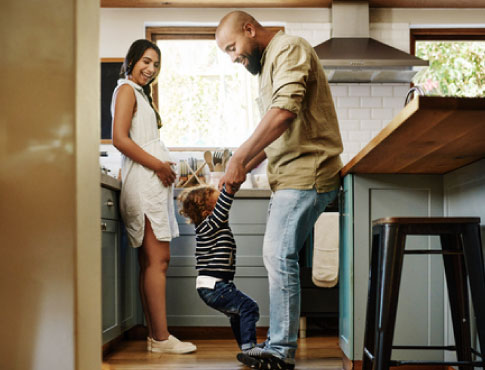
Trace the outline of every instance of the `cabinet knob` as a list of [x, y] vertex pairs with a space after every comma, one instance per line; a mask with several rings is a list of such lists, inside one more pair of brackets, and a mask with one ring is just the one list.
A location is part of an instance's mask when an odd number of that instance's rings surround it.
[[106, 204], [106, 206], [110, 207], [114, 206], [114, 202], [111, 200], [107, 200], [105, 204]]
[[101, 225], [101, 231], [107, 231], [107, 224], [104, 222], [102, 222]]

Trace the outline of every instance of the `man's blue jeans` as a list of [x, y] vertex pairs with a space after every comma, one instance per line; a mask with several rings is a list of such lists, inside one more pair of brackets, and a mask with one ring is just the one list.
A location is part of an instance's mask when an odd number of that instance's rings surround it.
[[244, 350], [254, 347], [256, 344], [256, 323], [259, 319], [259, 308], [256, 302], [251, 298], [237, 289], [233, 282], [219, 281], [216, 284], [214, 289], [204, 288], [197, 289], [199, 295], [204, 302], [209, 306], [223, 313], [229, 317], [232, 330], [240, 348]]
[[336, 197], [338, 190], [318, 194], [316, 190], [305, 190], [283, 189], [273, 193], [270, 202], [266, 229], [263, 246], [263, 256], [264, 264], [268, 273], [270, 305], [270, 327], [265, 349], [278, 357], [289, 360], [294, 359], [297, 346], [297, 338], [299, 325], [300, 305], [300, 286], [298, 256], [299, 252], [310, 233], [318, 217]]

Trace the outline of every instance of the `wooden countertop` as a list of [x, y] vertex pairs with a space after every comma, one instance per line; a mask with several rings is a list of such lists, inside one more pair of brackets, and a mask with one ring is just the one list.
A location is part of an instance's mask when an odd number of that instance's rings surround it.
[[485, 157], [485, 98], [459, 98], [419, 96], [413, 100], [355, 156], [352, 160], [345, 165], [341, 172], [342, 177], [349, 173], [374, 174], [444, 174], [476, 161]]

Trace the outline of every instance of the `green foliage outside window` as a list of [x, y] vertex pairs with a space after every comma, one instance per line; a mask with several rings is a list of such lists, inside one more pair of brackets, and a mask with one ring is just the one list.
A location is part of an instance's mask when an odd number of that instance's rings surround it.
[[416, 56], [429, 61], [429, 68], [420, 71], [413, 79], [413, 83], [422, 87], [427, 95], [466, 97], [485, 97], [485, 42], [481, 41], [418, 41], [416, 44]]

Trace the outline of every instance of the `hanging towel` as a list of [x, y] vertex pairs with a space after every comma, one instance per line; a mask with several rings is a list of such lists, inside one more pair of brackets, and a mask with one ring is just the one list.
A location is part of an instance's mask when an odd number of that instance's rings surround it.
[[314, 230], [313, 262], [312, 265], [312, 281], [317, 286], [330, 288], [335, 286], [338, 282], [339, 262], [339, 212], [323, 212], [315, 223]]

